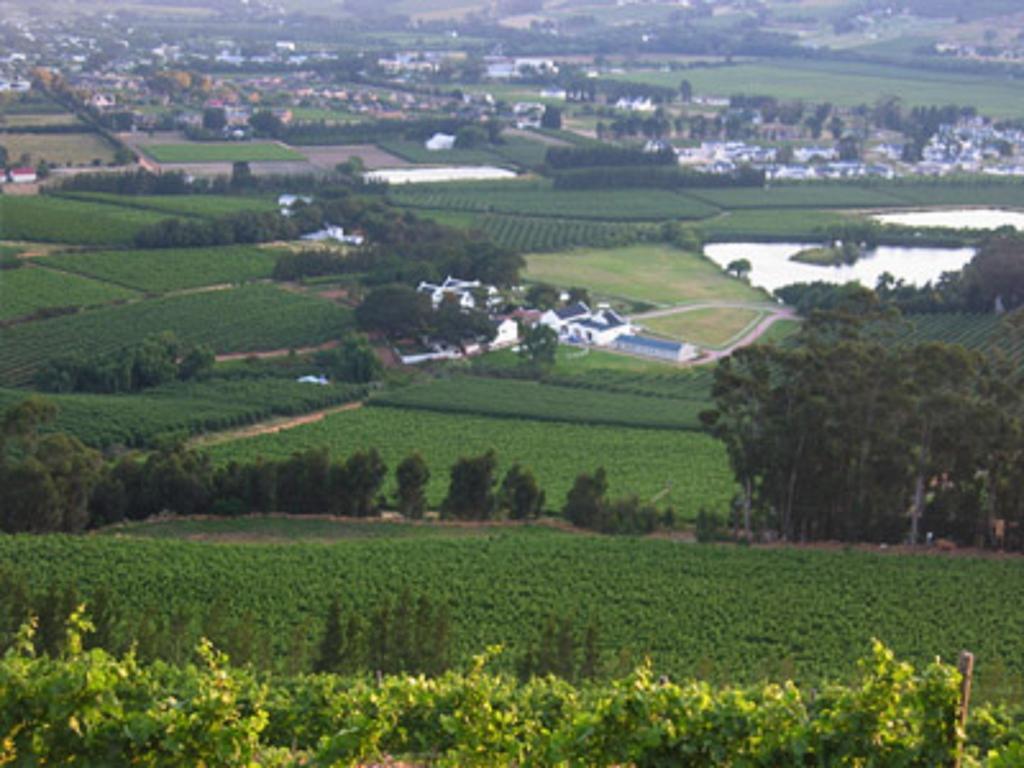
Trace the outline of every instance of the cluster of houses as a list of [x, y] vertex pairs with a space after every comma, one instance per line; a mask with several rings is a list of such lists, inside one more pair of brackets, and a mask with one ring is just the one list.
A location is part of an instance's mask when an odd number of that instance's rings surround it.
[[[545, 311], [521, 308], [506, 314], [496, 313], [505, 301], [494, 286], [448, 276], [442, 283], [421, 282], [416, 290], [430, 297], [432, 307], [436, 310], [446, 303], [453, 303], [465, 310], [486, 311], [494, 328], [494, 338], [486, 345], [486, 351], [515, 347], [520, 343], [522, 329], [539, 325], [552, 329], [560, 343], [587, 348], [598, 348], [653, 359], [679, 363], [695, 359], [701, 354], [694, 345], [647, 336], [626, 318], [607, 305], [593, 309], [583, 302], [570, 303], [562, 307]], [[456, 359], [481, 353], [485, 350], [478, 340], [468, 340], [457, 346], [426, 338], [421, 348], [398, 353], [403, 363], [413, 364], [434, 360]]]

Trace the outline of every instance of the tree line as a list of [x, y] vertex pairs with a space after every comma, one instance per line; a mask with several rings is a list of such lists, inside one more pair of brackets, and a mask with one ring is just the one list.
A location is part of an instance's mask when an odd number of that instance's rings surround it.
[[[383, 487], [390, 471], [376, 448], [356, 451], [343, 460], [333, 459], [325, 447], [311, 448], [279, 460], [259, 459], [214, 466], [208, 456], [177, 443], [162, 446], [146, 455], [130, 453], [110, 462], [72, 436], [50, 430], [58, 408], [42, 398], [32, 397], [6, 410], [0, 447], [0, 480], [6, 492], [0, 497], [0, 530], [12, 533], [74, 532], [169, 513], [185, 516], [206, 514], [228, 516], [252, 513], [321, 514], [369, 518], [391, 507], [409, 519], [421, 519], [428, 511], [427, 488], [432, 474], [424, 458], [414, 451], [394, 468], [396, 491], [389, 500]], [[480, 455], [459, 458], [450, 469], [448, 491], [437, 511], [442, 519], [474, 521], [536, 519], [544, 513], [548, 499], [530, 469], [515, 463], [500, 476], [497, 455], [492, 449]], [[572, 525], [605, 533], [643, 534], [675, 523], [671, 509], [662, 514], [633, 497], [609, 501], [605, 470], [599, 469], [592, 475], [581, 473], [568, 494], [561, 513]]]
[[957, 345], [936, 342], [900, 345], [887, 342], [885, 328], [894, 319], [869, 291], [852, 293], [832, 309], [812, 312], [793, 344], [753, 346], [738, 351], [716, 368], [713, 389], [714, 408], [701, 415], [706, 429], [724, 442], [741, 490], [734, 509], [734, 526], [749, 535], [757, 531], [791, 541], [827, 540], [918, 543], [924, 538], [946, 538], [962, 545], [988, 545], [1024, 549], [1024, 403], [1020, 364], [999, 355], [986, 356]]

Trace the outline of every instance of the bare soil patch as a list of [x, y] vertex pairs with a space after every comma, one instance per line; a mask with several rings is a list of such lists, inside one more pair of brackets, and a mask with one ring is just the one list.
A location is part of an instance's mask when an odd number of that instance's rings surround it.
[[384, 168], [410, 167], [411, 163], [387, 152], [374, 145], [366, 144], [358, 145], [312, 146], [294, 147], [306, 156], [311, 164], [323, 170], [332, 170], [340, 163], [346, 162], [352, 157], [358, 157], [369, 171]]

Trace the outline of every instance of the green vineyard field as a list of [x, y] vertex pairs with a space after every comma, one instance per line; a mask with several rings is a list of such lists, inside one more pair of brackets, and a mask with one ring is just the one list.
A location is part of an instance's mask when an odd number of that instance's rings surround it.
[[144, 301], [0, 329], [0, 385], [21, 386], [30, 381], [36, 369], [47, 361], [73, 353], [96, 354], [135, 343], [154, 333], [173, 331], [183, 342], [209, 344], [219, 353], [256, 351], [318, 344], [340, 336], [351, 324], [351, 312], [331, 302], [286, 292], [272, 286], [254, 285], [235, 289], [187, 294]]
[[432, 472], [427, 491], [431, 505], [439, 505], [447, 490], [450, 467], [461, 457], [480, 454], [494, 448], [503, 474], [515, 461], [532, 470], [547, 495], [549, 508], [560, 509], [577, 474], [606, 467], [612, 497], [635, 494], [643, 500], [656, 499], [659, 506], [673, 505], [680, 519], [693, 519], [702, 506], [724, 511], [735, 492], [735, 483], [722, 445], [707, 435], [689, 431], [587, 425], [431, 412], [379, 406], [329, 416], [321, 421], [275, 434], [220, 444], [208, 449], [216, 462], [255, 460], [258, 456], [281, 458], [308, 447], [327, 446], [333, 455], [343, 458], [355, 451], [375, 446], [392, 469], [411, 452], [420, 451]]
[[645, 234], [653, 234], [653, 230], [636, 224], [563, 219], [532, 218], [491, 214], [472, 219], [472, 227], [482, 231], [500, 245], [522, 252], [552, 252], [580, 246], [603, 247], [614, 247], [627, 245], [642, 239]]
[[31, 266], [24, 266], [13, 270], [0, 270], [0, 321], [24, 317], [48, 308], [91, 306], [136, 297], [136, 292], [121, 287], [79, 276]]
[[249, 616], [255, 632], [271, 637], [273, 660], [282, 663], [301, 627], [309, 648], [321, 632], [328, 604], [337, 595], [347, 609], [367, 611], [406, 586], [451, 606], [458, 662], [494, 643], [505, 644], [504, 663], [509, 665], [534, 638], [547, 615], [569, 616], [601, 626], [600, 642], [610, 665], [623, 655], [632, 663], [650, 654], [657, 672], [735, 683], [788, 677], [805, 684], [849, 677], [872, 637], [880, 638], [905, 658], [926, 663], [939, 654], [950, 660], [964, 647], [978, 655], [978, 691], [996, 696], [1024, 674], [1024, 609], [1006, 597], [1024, 590], [1024, 573], [1018, 560], [885, 555], [880, 553], [698, 546], [663, 540], [585, 536], [534, 528], [504, 528], [486, 536], [370, 538], [326, 544], [224, 544], [115, 537], [16, 536], [0, 538], [0, 559], [41, 592], [48, 584], [72, 581], [86, 597], [104, 584], [113, 591], [118, 606], [165, 626], [176, 610], [224, 611], [223, 621]]
[[277, 257], [273, 250], [251, 246], [228, 246], [208, 248], [136, 250], [100, 252], [91, 251], [66, 253], [38, 259], [38, 263], [150, 292], [161, 292], [269, 278]]
[[0, 239], [38, 241], [90, 245], [115, 245], [130, 244], [138, 230], [166, 218], [164, 214], [154, 211], [140, 210], [50, 196], [5, 196], [0, 196]]
[[[46, 398], [59, 407], [59, 414], [52, 428], [73, 435], [88, 445], [99, 448], [115, 445], [134, 447], [150, 446], [160, 436], [168, 434], [195, 434], [238, 427], [275, 416], [292, 416], [350, 401], [361, 396], [365, 388], [345, 385], [312, 386], [285, 379], [268, 378], [255, 380], [218, 380], [196, 383], [176, 383], [129, 395], [47, 394]], [[24, 390], [0, 389], [0, 411], [23, 400], [28, 394]]]
[[719, 208], [671, 190], [641, 189], [567, 191], [554, 189], [548, 181], [497, 182], [496, 183], [419, 185], [415, 189], [395, 188], [388, 193], [394, 202], [402, 206], [488, 213], [520, 214], [525, 216], [623, 221], [656, 221], [668, 219], [702, 219], [718, 214]]
[[709, 406], [704, 400], [681, 400], [602, 391], [599, 386], [589, 389], [556, 386], [526, 381], [459, 377], [447, 380], [439, 380], [388, 391], [371, 402], [400, 408], [548, 421], [601, 425], [616, 425], [662, 429], [700, 429], [699, 412]]
[[123, 208], [155, 211], [169, 215], [215, 217], [247, 211], [262, 212], [272, 212], [278, 210], [275, 200], [263, 197], [237, 197], [218, 195], [120, 195], [109, 193], [85, 192], [61, 192], [61, 197], [89, 202], [102, 203]]

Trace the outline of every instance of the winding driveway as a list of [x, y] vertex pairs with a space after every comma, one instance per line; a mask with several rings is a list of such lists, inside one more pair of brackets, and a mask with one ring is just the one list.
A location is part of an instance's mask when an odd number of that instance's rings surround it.
[[682, 365], [687, 366], [701, 365], [719, 360], [730, 355], [737, 349], [752, 344], [762, 337], [775, 323], [784, 320], [800, 320], [795, 310], [790, 307], [764, 303], [725, 302], [704, 302], [693, 304], [659, 309], [631, 316], [629, 321], [641, 323], [645, 320], [688, 312], [711, 309], [745, 309], [766, 313], [754, 326], [747, 329], [740, 338], [735, 338], [724, 347], [718, 349], [703, 347], [701, 356]]

